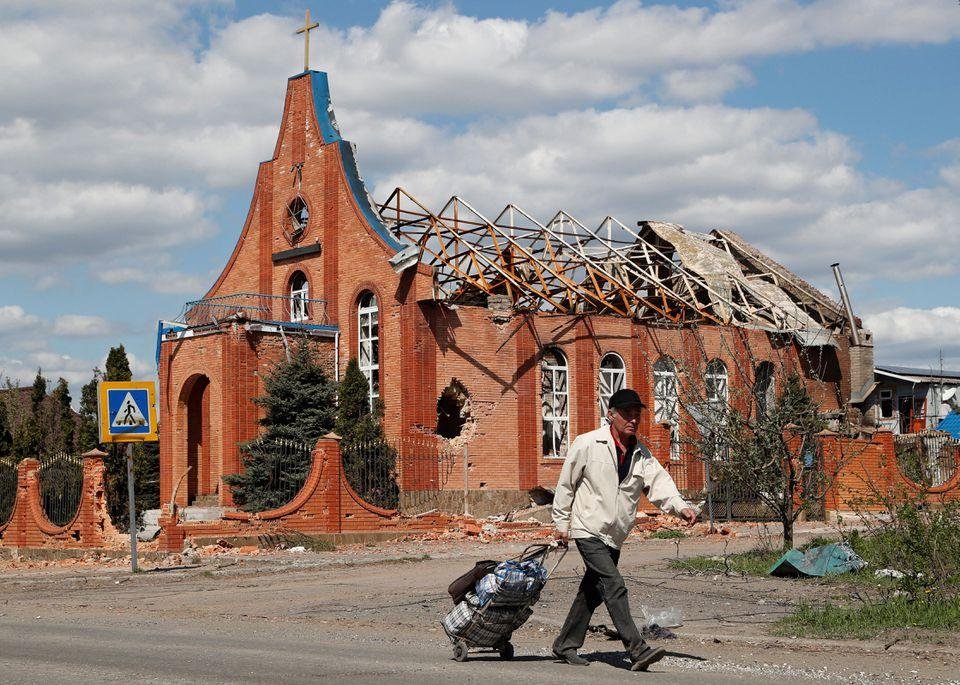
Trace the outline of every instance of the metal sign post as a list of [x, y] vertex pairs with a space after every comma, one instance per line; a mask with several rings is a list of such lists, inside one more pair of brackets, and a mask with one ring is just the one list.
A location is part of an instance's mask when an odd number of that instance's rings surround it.
[[132, 381], [128, 382], [101, 382], [98, 386], [98, 410], [100, 443], [126, 443], [126, 460], [131, 559], [131, 571], [137, 573], [138, 565], [135, 490], [133, 467], [133, 442], [158, 441], [155, 387], [153, 381]]

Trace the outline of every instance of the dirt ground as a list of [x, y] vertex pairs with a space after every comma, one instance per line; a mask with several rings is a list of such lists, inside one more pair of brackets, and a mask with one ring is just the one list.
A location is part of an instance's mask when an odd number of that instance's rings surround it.
[[[511, 533], [508, 539], [452, 535], [345, 546], [332, 552], [212, 547], [140, 564], [144, 573], [130, 574], [129, 559], [12, 560], [0, 561], [0, 664], [7, 682], [39, 682], [39, 675], [90, 673], [108, 682], [136, 676], [150, 682], [235, 682], [308, 681], [395, 682], [510, 681], [522, 678], [531, 682], [619, 682], [624, 676], [621, 645], [599, 631], [590, 635], [582, 653], [594, 663], [586, 669], [552, 663], [549, 648], [575, 592], [583, 568], [575, 549], [568, 553], [548, 583], [530, 621], [514, 634], [517, 658], [508, 663], [490, 654], [472, 654], [466, 664], [455, 663], [439, 622], [451, 605], [445, 586], [479, 559], [511, 557], [544, 534], [535, 530]], [[638, 531], [627, 541], [621, 562], [635, 616], [670, 609], [680, 613], [682, 625], [673, 628], [676, 638], [654, 640], [672, 655], [655, 666], [659, 682], [723, 683], [800, 682], [869, 683], [960, 683], [960, 635], [903, 633], [871, 641], [829, 641], [771, 637], [769, 626], [801, 600], [841, 599], [848, 590], [838, 583], [677, 573], [666, 566], [670, 558], [739, 551], [756, 546], [762, 527], [730, 526], [728, 535], [705, 535], [703, 527], [692, 537], [678, 541], [650, 539], [648, 532]], [[270, 658], [308, 638], [315, 648], [300, 666], [313, 672], [285, 671], [287, 661], [275, 665]], [[193, 657], [142, 663], [139, 652], [162, 653], [169, 635], [192, 636], [180, 650]], [[23, 646], [73, 644], [99, 630], [100, 636], [86, 652]], [[213, 634], [236, 640], [235, 648], [198, 649]], [[601, 608], [593, 624], [613, 625]], [[249, 665], [244, 659], [261, 649], [265, 652]], [[15, 661], [6, 648], [15, 645], [20, 654]], [[825, 532], [808, 527], [803, 536]]]

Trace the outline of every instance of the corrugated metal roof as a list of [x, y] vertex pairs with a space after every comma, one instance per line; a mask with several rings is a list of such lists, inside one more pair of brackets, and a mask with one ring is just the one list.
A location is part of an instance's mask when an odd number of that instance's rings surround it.
[[949, 370], [935, 371], [929, 368], [906, 367], [902, 366], [884, 365], [876, 365], [875, 370], [900, 375], [920, 377], [928, 379], [951, 379], [960, 381], [960, 371], [953, 371]]
[[960, 439], [960, 412], [954, 411], [949, 414], [942, 420], [938, 426], [938, 430], [950, 433], [954, 439]]

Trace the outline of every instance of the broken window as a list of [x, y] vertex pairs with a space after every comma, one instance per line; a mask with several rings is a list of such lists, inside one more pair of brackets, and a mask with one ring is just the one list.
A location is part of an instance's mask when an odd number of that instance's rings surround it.
[[299, 242], [302, 238], [306, 231], [309, 219], [309, 211], [306, 203], [302, 197], [298, 196], [291, 201], [287, 208], [287, 215], [284, 227], [284, 234], [290, 244], [293, 245]]
[[882, 418], [892, 418], [894, 414], [893, 391], [890, 389], [884, 389], [879, 392], [880, 402], [880, 410]]
[[566, 358], [559, 350], [549, 349], [544, 351], [541, 362], [541, 384], [542, 428], [543, 432], [542, 449], [544, 457], [565, 458], [569, 441], [568, 390], [568, 370]]
[[309, 291], [308, 280], [302, 271], [296, 271], [290, 281], [290, 321], [295, 322], [306, 320], [309, 315], [308, 307]]
[[708, 363], [705, 375], [705, 385], [707, 403], [710, 407], [719, 410], [727, 403], [728, 397], [728, 376], [727, 369], [724, 363], [718, 359], [714, 359]]
[[723, 456], [723, 428], [726, 424], [726, 410], [729, 398], [728, 385], [728, 373], [727, 368], [721, 360], [715, 359], [709, 362], [706, 368], [704, 379], [707, 412], [709, 412], [706, 423], [706, 428], [712, 432], [712, 443], [715, 459]]
[[670, 432], [670, 460], [675, 461], [680, 461], [680, 444], [677, 377], [676, 366], [673, 360], [666, 356], [660, 358], [654, 365], [654, 413], [655, 419], [658, 423], [669, 426]]
[[774, 371], [774, 365], [770, 362], [763, 362], [756, 367], [755, 373], [754, 394], [758, 416], [766, 415], [775, 405], [776, 395]]
[[371, 410], [375, 405], [375, 401], [380, 395], [379, 362], [379, 312], [376, 296], [371, 292], [367, 291], [360, 296], [358, 311], [358, 360], [360, 369], [367, 379], [369, 390], [369, 398]]
[[621, 357], [615, 353], [608, 353], [601, 358], [600, 366], [598, 395], [601, 420], [604, 421], [608, 411], [610, 398], [616, 391], [625, 388], [625, 366]]
[[676, 366], [672, 359], [668, 357], [661, 357], [654, 365], [654, 415], [656, 423], [665, 424], [678, 424], [678, 396]]
[[448, 439], [460, 436], [464, 425], [469, 418], [466, 406], [469, 395], [465, 387], [457, 379], [453, 379], [449, 385], [442, 391], [437, 402], [437, 419], [436, 434]]

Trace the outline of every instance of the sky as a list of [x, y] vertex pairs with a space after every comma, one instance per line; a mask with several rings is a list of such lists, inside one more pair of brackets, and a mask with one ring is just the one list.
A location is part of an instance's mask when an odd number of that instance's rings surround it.
[[186, 302], [201, 298], [225, 265], [242, 228], [259, 162], [273, 155], [287, 78], [303, 70], [303, 38], [293, 35], [307, 7], [320, 26], [311, 36], [311, 68], [327, 71], [342, 136], [356, 144], [358, 163], [374, 199], [383, 202], [397, 185], [436, 209], [455, 194], [492, 217], [511, 201], [545, 222], [561, 209], [594, 227], [609, 213], [629, 226], [641, 219], [671, 220], [695, 231], [731, 229], [838, 300], [830, 264], [840, 262], [855, 310], [875, 336], [877, 362], [937, 369], [960, 369], [960, 5], [954, 0], [735, 0], [666, 2], [490, 1], [191, 2], [186, 0], [6, 1], [0, 4], [0, 377], [28, 385], [36, 373], [69, 380], [75, 398], [114, 344], [126, 346], [136, 378], [153, 378], [157, 320], [177, 318]]

